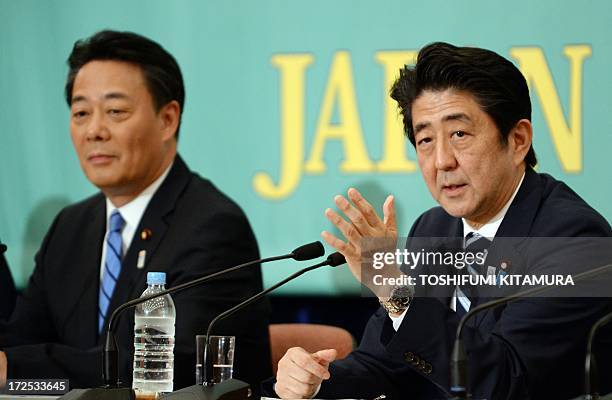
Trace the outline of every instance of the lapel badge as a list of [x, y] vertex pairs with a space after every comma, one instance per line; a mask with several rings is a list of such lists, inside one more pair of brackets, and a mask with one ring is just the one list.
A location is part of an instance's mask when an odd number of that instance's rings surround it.
[[149, 229], [146, 228], [141, 231], [140, 236], [143, 241], [145, 241], [149, 240], [152, 236], [152, 231]]
[[145, 265], [146, 254], [146, 250], [140, 250], [138, 254], [137, 264], [137, 268], [139, 269], [143, 269]]

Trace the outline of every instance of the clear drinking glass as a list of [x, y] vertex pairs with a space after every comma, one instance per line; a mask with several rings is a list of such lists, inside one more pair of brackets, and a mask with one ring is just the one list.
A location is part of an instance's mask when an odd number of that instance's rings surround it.
[[[212, 358], [212, 383], [218, 383], [232, 378], [233, 372], [234, 353], [235, 347], [235, 336], [211, 336], [209, 345], [210, 347], [210, 354]], [[196, 384], [203, 384], [205, 379], [205, 367], [204, 352], [206, 341], [206, 335], [196, 335]]]

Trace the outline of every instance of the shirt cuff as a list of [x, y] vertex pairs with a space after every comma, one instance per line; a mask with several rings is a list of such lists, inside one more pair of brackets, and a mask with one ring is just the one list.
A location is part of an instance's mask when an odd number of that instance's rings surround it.
[[406, 314], [407, 310], [406, 308], [399, 316], [393, 316], [389, 314], [388, 314], [390, 319], [392, 320], [392, 324], [395, 331], [398, 331]]

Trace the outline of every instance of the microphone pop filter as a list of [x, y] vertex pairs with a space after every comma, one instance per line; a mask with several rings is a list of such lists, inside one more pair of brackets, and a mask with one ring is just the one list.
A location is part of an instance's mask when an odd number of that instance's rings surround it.
[[293, 259], [297, 261], [301, 261], [310, 260], [319, 257], [323, 256], [325, 252], [322, 244], [319, 240], [299, 247], [293, 250], [291, 254]]

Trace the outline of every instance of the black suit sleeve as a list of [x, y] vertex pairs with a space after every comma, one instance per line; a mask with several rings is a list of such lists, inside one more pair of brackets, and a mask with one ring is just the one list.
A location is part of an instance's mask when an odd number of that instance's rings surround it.
[[[44, 340], [55, 339], [54, 335], [49, 334], [54, 330], [47, 304], [45, 293], [44, 276], [43, 266], [41, 263], [41, 255], [44, 253], [56, 225], [59, 217], [56, 218], [45, 238], [40, 250], [36, 255], [36, 266], [28, 282], [27, 286], [17, 301], [14, 313], [9, 321], [0, 325], [0, 345], [8, 355], [11, 351], [6, 349], [8, 347], [31, 344]], [[38, 329], [32, 329], [33, 325]]]
[[16, 291], [9, 267], [4, 255], [0, 255], [0, 320], [7, 319], [11, 314], [15, 305]]
[[375, 398], [383, 394], [389, 399], [398, 399], [407, 398], [406, 393], [411, 395], [407, 397], [433, 399], [440, 398], [440, 390], [417, 373], [404, 361], [403, 357], [389, 352], [385, 344], [395, 333], [386, 310], [379, 308], [377, 312], [371, 317], [367, 325], [359, 347], [346, 358], [333, 362], [330, 366], [330, 379], [323, 382], [316, 398]]
[[[388, 351], [388, 343], [397, 335], [387, 312], [381, 307], [372, 316], [369, 320], [358, 348], [344, 359], [333, 362], [330, 366], [330, 379], [323, 382], [316, 398], [375, 398], [383, 394], [389, 399], [404, 399], [409, 392], [411, 397], [432, 399], [441, 398], [444, 391], [414, 370], [406, 363], [403, 352]], [[413, 236], [422, 218], [418, 217], [409, 234], [409, 238]]]
[[7, 358], [8, 369], [7, 374], [9, 378], [70, 378], [70, 387], [77, 387], [85, 385], [91, 380], [99, 381], [101, 361], [101, 348], [89, 349], [82, 349], [58, 343], [57, 326], [48, 307], [48, 303], [45, 285], [45, 269], [42, 261], [50, 240], [61, 216], [61, 212], [50, 228], [36, 257], [36, 266], [26, 288], [18, 300], [13, 314], [9, 322], [0, 325], [0, 345], [5, 353]]

